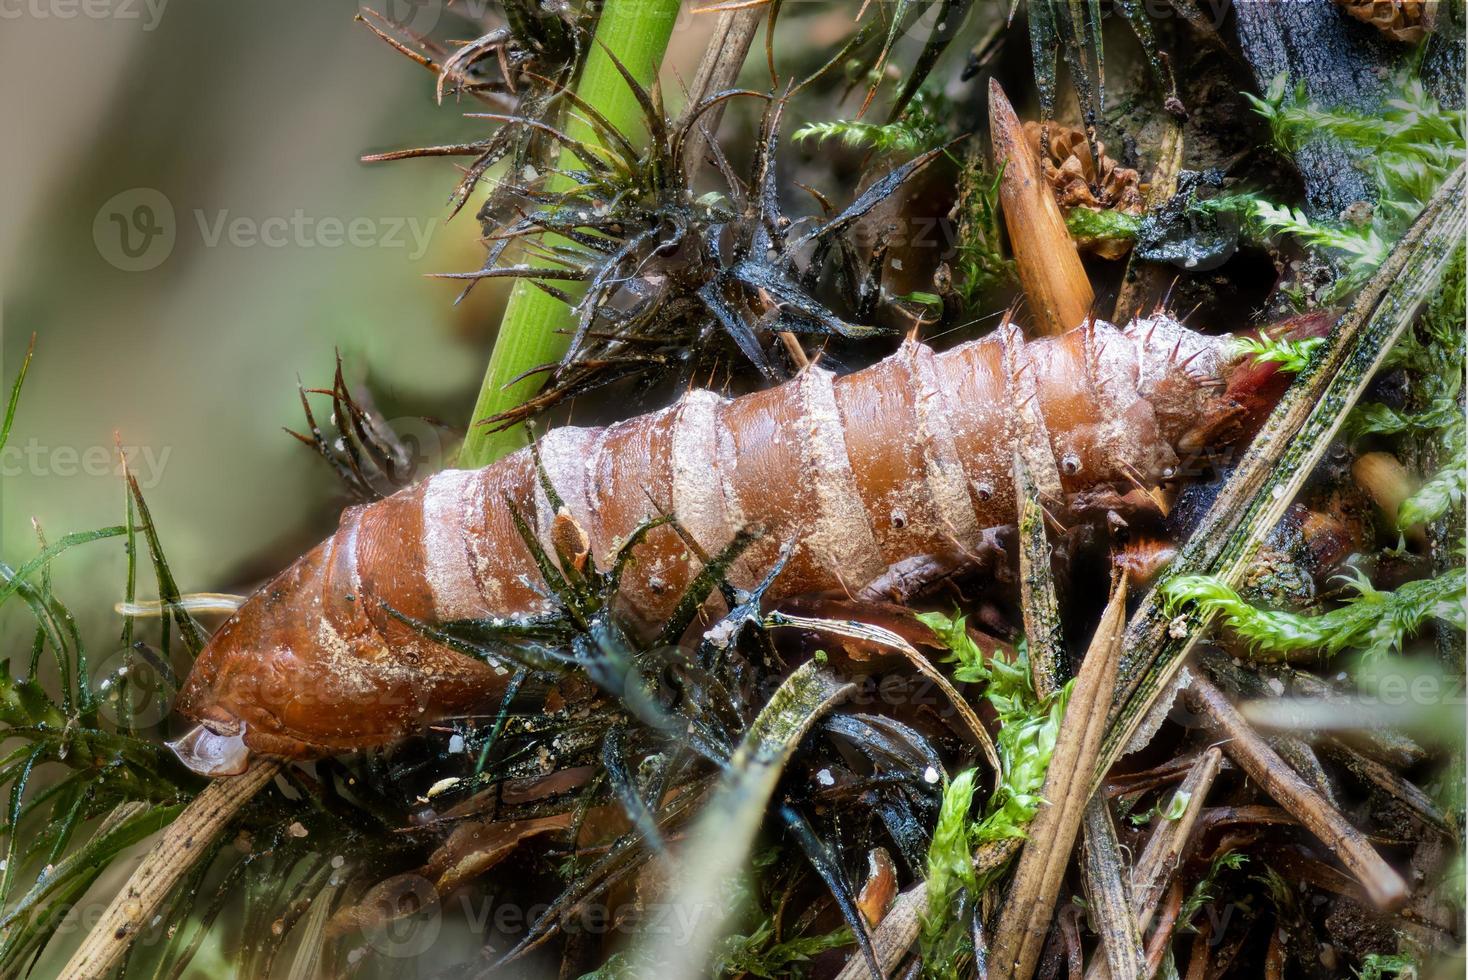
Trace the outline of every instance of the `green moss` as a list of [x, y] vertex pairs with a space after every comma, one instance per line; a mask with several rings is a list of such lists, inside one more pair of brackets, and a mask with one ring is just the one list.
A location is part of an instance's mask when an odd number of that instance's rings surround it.
[[1316, 650], [1333, 655], [1348, 649], [1357, 649], [1370, 658], [1400, 652], [1405, 640], [1435, 618], [1463, 630], [1465, 626], [1465, 576], [1462, 567], [1434, 578], [1406, 583], [1394, 591], [1378, 591], [1359, 573], [1349, 580], [1356, 593], [1339, 608], [1313, 616], [1258, 608], [1249, 604], [1238, 593], [1213, 576], [1191, 575], [1169, 580], [1161, 587], [1171, 610], [1190, 602], [1205, 614], [1219, 614], [1224, 624], [1262, 654], [1281, 656], [1294, 652]]

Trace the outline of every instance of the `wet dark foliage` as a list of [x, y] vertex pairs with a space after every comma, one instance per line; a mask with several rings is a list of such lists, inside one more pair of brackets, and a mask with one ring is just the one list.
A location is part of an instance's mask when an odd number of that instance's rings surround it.
[[[470, 6], [482, 12], [476, 38], [452, 51], [431, 37], [416, 31], [411, 20], [401, 24], [367, 7], [359, 17], [376, 35], [437, 76], [437, 97], [471, 97], [495, 109], [537, 117], [550, 113], [555, 99], [573, 79], [580, 66], [601, 5], [594, 3], [541, 4], [533, 0], [505, 0], [499, 17], [486, 5]], [[542, 164], [553, 150], [542, 134], [527, 125], [511, 124], [498, 128], [489, 138], [469, 143], [420, 148], [366, 158], [373, 162], [424, 156], [467, 156], [473, 158], [450, 197], [451, 215], [461, 210], [489, 169], [504, 161], [515, 171]]]
[[[541, 571], [556, 609], [534, 618], [461, 621], [438, 627], [414, 622], [426, 635], [514, 674], [498, 713], [483, 719], [465, 719], [457, 729], [463, 741], [462, 776], [440, 800], [480, 821], [505, 823], [551, 812], [574, 812], [562, 892], [502, 960], [515, 960], [556, 934], [588, 904], [635, 883], [666, 850], [667, 839], [684, 834], [712, 785], [745, 764], [737, 751], [760, 713], [779, 708], [779, 690], [790, 669], [766, 628], [762, 599], [783, 568], [783, 558], [750, 590], [732, 586], [725, 572], [752, 541], [739, 534], [705, 564], [666, 622], [654, 631], [628, 629], [617, 612], [618, 579], [648, 533], [670, 527], [697, 554], [698, 546], [669, 517], [651, 521], [634, 534], [603, 570], [576, 543], [579, 538], [564, 511], [554, 558], [517, 513], [516, 522]], [[942, 790], [932, 774], [946, 771], [933, 737], [902, 721], [857, 710], [837, 710], [798, 748], [766, 819], [772, 847], [804, 855], [812, 880], [793, 875], [788, 886], [827, 890], [831, 917], [845, 922], [862, 946], [868, 929], [856, 909], [854, 876], [865, 867], [867, 850], [880, 844], [898, 854], [910, 874], [921, 867]], [[570, 780], [571, 790], [513, 805], [500, 797], [507, 781], [560, 783], [556, 774], [589, 773]], [[626, 828], [580, 853], [588, 824], [607, 822]], [[551, 712], [539, 708], [551, 693], [564, 706]], [[542, 475], [544, 491], [559, 510], [559, 497]], [[711, 597], [725, 612], [711, 617], [705, 612]], [[443, 757], [436, 772], [454, 771], [452, 759]], [[630, 902], [622, 913], [634, 917], [642, 910]]]
[[[0, 760], [0, 784], [6, 791], [0, 876], [0, 975], [19, 976], [34, 968], [51, 937], [73, 929], [87, 891], [118, 858], [174, 820], [203, 785], [162, 743], [175, 725], [168, 712], [180, 678], [202, 646], [205, 632], [187, 610], [161, 545], [158, 529], [134, 478], [125, 487], [125, 523], [42, 543], [37, 556], [15, 569], [0, 564], [0, 602], [18, 597], [35, 624], [28, 660], [0, 664], [0, 730], [8, 750]], [[248, 975], [266, 976], [314, 897], [325, 886], [339, 887], [366, 868], [393, 867], [418, 845], [396, 831], [407, 823], [413, 801], [374, 756], [285, 771], [278, 786], [262, 793], [242, 811], [233, 836], [215, 842], [127, 953], [122, 976], [180, 976], [227, 909], [251, 941], [240, 944], [240, 970]], [[116, 645], [106, 657], [90, 652], [71, 610], [51, 589], [51, 564], [77, 548], [110, 540], [124, 542], [128, 561], [123, 601], [134, 603], [140, 548], [150, 557], [159, 601], [156, 621], [126, 615]], [[0, 442], [8, 435], [25, 370], [14, 387]]]
[[[860, 338], [880, 332], [871, 322], [885, 296], [880, 282], [886, 249], [881, 240], [865, 254], [849, 235], [857, 222], [891, 199], [913, 176], [942, 156], [942, 149], [928, 151], [886, 173], [839, 212], [818, 197], [827, 214], [821, 220], [793, 218], [782, 207], [777, 159], [784, 100], [741, 89], [712, 93], [675, 124], [667, 121], [658, 89], [646, 90], [623, 70], [624, 79], [637, 95], [651, 137], [649, 150], [639, 150], [591, 106], [568, 91], [562, 95], [595, 130], [603, 145], [594, 147], [542, 122], [518, 116], [478, 115], [547, 132], [568, 148], [583, 169], [539, 173], [496, 198], [481, 213], [490, 245], [483, 269], [444, 277], [474, 281], [497, 278], [525, 279], [572, 306], [576, 325], [563, 360], [530, 371], [549, 376], [543, 391], [520, 407], [488, 421], [497, 428], [511, 425], [576, 395], [625, 377], [675, 377], [680, 384], [723, 374], [732, 355], [751, 365], [768, 381], [784, 378], [790, 350], [772, 355], [769, 346], [777, 335]], [[704, 161], [689, 159], [683, 148], [709, 112], [734, 99], [756, 99], [766, 103], [749, 173], [740, 176], [716, 141], [708, 141], [709, 157], [724, 180], [726, 190], [696, 196], [692, 177]], [[549, 189], [558, 178], [570, 178], [570, 190]], [[505, 218], [498, 209], [512, 202], [516, 216]]]
[[[1007, 883], [1001, 862], [976, 878], [972, 857], [987, 821], [1040, 790], [1063, 709], [1005, 692], [1030, 684], [1029, 667], [953, 617], [943, 678], [983, 686], [971, 700], [1004, 762], [986, 766], [944, 694], [801, 701], [792, 680], [913, 679], [918, 661], [853, 648], [914, 623], [911, 609], [808, 596], [779, 613], [762, 607], [784, 559], [744, 589], [728, 573], [754, 539], [744, 532], [706, 555], [669, 514], [649, 522], [601, 563], [564, 509], [547, 541], [506, 501], [552, 609], [542, 615], [411, 626], [506, 673], [500, 701], [387, 748], [283, 768], [169, 897], [122, 966], [124, 978], [183, 976], [222, 935], [240, 976], [391, 975], [403, 968], [394, 925], [454, 896], [540, 910], [515, 929], [480, 929], [448, 976], [515, 975], [544, 967], [565, 976], [650, 976], [645, 946], [656, 910], [680, 902], [676, 865], [699, 845], [707, 817], [751, 820], [756, 832], [722, 898], [731, 913], [705, 964], [712, 975], [788, 976], [875, 954], [861, 887], [883, 855], [894, 891], [939, 884], [937, 854], [969, 881], [921, 911], [944, 928], [946, 947], [919, 944], [910, 974], [955, 975], [980, 961]], [[1138, 41], [1142, 86], [1173, 123], [1182, 116], [1160, 21], [1140, 0], [1038, 0], [1022, 6], [1026, 33], [982, 24], [972, 0], [878, 0], [850, 6], [847, 33], [765, 88], [716, 91], [671, 120], [660, 92], [624, 75], [650, 139], [621, 132], [571, 88], [591, 48], [599, 3], [510, 0], [483, 17], [446, 4], [457, 48], [365, 10], [367, 26], [436, 76], [438, 99], [475, 103], [485, 138], [374, 157], [453, 156], [469, 161], [449, 201], [455, 214], [493, 177], [494, 186], [477, 213], [488, 251], [483, 266], [448, 278], [527, 281], [573, 310], [568, 354], [531, 371], [548, 381], [541, 395], [491, 422], [508, 426], [608, 384], [770, 384], [803, 365], [807, 349], [876, 337], [896, 322], [957, 331], [981, 318], [1009, 277], [991, 168], [979, 150], [946, 142], [970, 126], [975, 79], [1003, 54], [1035, 79], [1042, 116], [1055, 115], [1062, 63], [1091, 141], [1107, 117], [1102, 18], [1119, 15]], [[19, 568], [0, 565], [0, 600], [19, 599], [30, 643], [1, 667], [0, 976], [32, 971], [69, 911], [116, 861], [179, 815], [203, 786], [162, 744], [180, 731], [166, 709], [207, 632], [188, 611], [138, 486], [129, 484], [124, 523], [47, 542]], [[1318, 977], [1383, 967], [1405, 927], [1441, 948], [1461, 939], [1461, 892], [1439, 896], [1456, 918], [1435, 920], [1428, 883], [1410, 917], [1371, 912], [1325, 845], [1232, 766], [1218, 776], [1157, 911], [1175, 937], [1159, 946], [1163, 970], [1208, 977], [1255, 975], [1268, 963]], [[1461, 741], [1440, 747], [1384, 726], [1320, 740], [1280, 733], [1280, 754], [1400, 865], [1433, 883], [1462, 840]], [[1262, 611], [1221, 592], [1236, 618], [1192, 663], [1238, 699], [1352, 695], [1350, 663], [1251, 664], [1260, 647], [1344, 622], [1340, 611], [1393, 593], [1340, 594], [1338, 577], [1305, 608]], [[339, 361], [330, 387], [301, 390], [305, 431], [292, 434], [326, 459], [355, 499], [373, 501], [438, 467], [346, 377]], [[1175, 787], [1210, 744], [1195, 720], [1175, 711], [1152, 740], [1099, 782], [1130, 861], [1190, 805]], [[1461, 307], [1433, 314], [1457, 339], [1401, 356], [1428, 369], [1435, 404], [1370, 404], [1354, 418], [1373, 448], [1407, 451], [1401, 432], [1417, 433], [1441, 481], [1461, 478]], [[1179, 194], [1139, 222], [1137, 260], [1169, 263], [1195, 278], [1229, 257], [1238, 243], [1242, 195], [1199, 193], [1206, 179], [1182, 173]], [[126, 614], [114, 655], [90, 658], [72, 613], [52, 590], [51, 565], [74, 548], [127, 544]], [[650, 534], [678, 534], [703, 568], [665, 623], [639, 623], [618, 597], [621, 578]], [[850, 143], [803, 162], [781, 137], [785, 116], [859, 103], [853, 119], [813, 119], [838, 134], [874, 117], [912, 124], [931, 92], [942, 94], [918, 143]], [[899, 209], [958, 218], [953, 270], [895, 276], [887, 242], [859, 235]], [[1079, 973], [1101, 951], [1080, 873], [1068, 876], [1040, 974]], [[1059, 589], [1067, 630], [1084, 637], [1109, 563], [1097, 538], [1077, 539]], [[1017, 641], [1015, 604], [1004, 583], [952, 581], [930, 603]], [[1386, 564], [1403, 560], [1397, 527], [1379, 535], [1367, 502], [1361, 548]], [[159, 599], [154, 620], [137, 614], [139, 548], [147, 548]], [[811, 170], [822, 180], [838, 170], [849, 204], [788, 190]], [[843, 11], [838, 5], [770, 0], [767, 22]], [[1181, 544], [1193, 506], [1188, 491], [1156, 531]], [[746, 151], [711, 121], [732, 106], [754, 134]], [[1172, 1], [1198, 39], [1219, 45], [1191, 0]], [[731, 792], [760, 765], [776, 770], [769, 794]], [[1444, 648], [1461, 657], [1461, 638], [1432, 599]], [[961, 186], [927, 187], [951, 151]], [[1342, 445], [1330, 492], [1348, 483], [1353, 447]], [[1461, 529], [1461, 493], [1452, 482], [1438, 492]], [[941, 320], [911, 314], [913, 295], [930, 296]], [[577, 928], [595, 910], [611, 919], [604, 934]]]

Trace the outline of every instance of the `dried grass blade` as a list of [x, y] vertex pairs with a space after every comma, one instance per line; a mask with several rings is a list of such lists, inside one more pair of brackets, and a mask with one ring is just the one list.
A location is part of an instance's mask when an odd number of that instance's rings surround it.
[[280, 765], [274, 761], [259, 762], [243, 775], [212, 781], [164, 831], [161, 840], [145, 857], [109, 905], [61, 973], [60, 980], [90, 980], [108, 975], [175, 886], [185, 877], [237, 812], [275, 777]]
[[1119, 576], [1074, 686], [1041, 794], [1045, 799], [1034, 819], [996, 930], [991, 955], [991, 980], [1029, 980], [1036, 968], [1087, 803], [1093, 792], [1094, 772], [1114, 688], [1125, 622], [1126, 576]]
[[754, 5], [711, 8], [720, 10], [719, 17], [690, 87], [684, 113], [675, 126], [680, 131], [686, 126], [691, 126], [684, 146], [682, 163], [692, 173], [696, 173], [711, 134], [717, 131], [723, 110], [722, 106], [713, 107], [701, 120], [694, 121], [690, 114], [709, 95], [730, 88], [736, 82], [758, 27], [765, 17], [765, 0]]
[[[1160, 820], [1131, 871], [1130, 888], [1138, 932], [1144, 932], [1151, 923], [1158, 906], [1191, 839], [1208, 793], [1222, 766], [1222, 751], [1214, 746], [1199, 755], [1174, 794], [1173, 800], [1186, 800], [1179, 818]], [[1086, 972], [1084, 980], [1106, 980], [1113, 975], [1105, 959], [1097, 958]]]
[[1035, 484], [1021, 454], [1017, 450], [1015, 458], [1016, 485], [1020, 502], [1018, 526], [1020, 541], [1019, 557], [1021, 610], [1035, 694], [1042, 699], [1047, 698], [1061, 687], [1068, 678], [1068, 667], [1051, 562], [1051, 548], [1045, 529], [1044, 513]]
[[658, 975], [674, 977], [703, 976], [707, 971], [709, 954], [722, 934], [724, 899], [730, 878], [741, 870], [767, 811], [771, 796], [788, 759], [812, 724], [855, 689], [851, 684], [839, 681], [815, 661], [808, 661], [789, 676], [774, 693], [749, 728], [729, 764], [719, 786], [690, 833], [690, 841], [682, 856], [683, 882], [675, 899], [693, 927], [689, 935], [661, 939], [648, 951], [650, 961], [659, 964]]

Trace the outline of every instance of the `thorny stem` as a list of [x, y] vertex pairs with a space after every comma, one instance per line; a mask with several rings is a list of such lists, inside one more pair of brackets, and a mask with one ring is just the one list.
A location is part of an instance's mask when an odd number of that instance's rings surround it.
[[[543, 375], [511, 382], [526, 371], [560, 359], [570, 339], [563, 331], [571, 322], [570, 309], [561, 301], [521, 279], [512, 290], [459, 457], [460, 468], [479, 468], [525, 445], [525, 434], [522, 425], [492, 433], [478, 422], [520, 405], [543, 384]], [[640, 106], [615, 66], [614, 55], [644, 87], [652, 83], [661, 64], [679, 8], [679, 0], [608, 0], [576, 90], [578, 95], [600, 112], [616, 130], [629, 135], [643, 132]], [[566, 128], [571, 140], [597, 144], [598, 138], [589, 123], [573, 115]], [[579, 168], [573, 152], [563, 148], [557, 169], [570, 170]], [[547, 183], [550, 191], [568, 189], [570, 178], [555, 176]]]

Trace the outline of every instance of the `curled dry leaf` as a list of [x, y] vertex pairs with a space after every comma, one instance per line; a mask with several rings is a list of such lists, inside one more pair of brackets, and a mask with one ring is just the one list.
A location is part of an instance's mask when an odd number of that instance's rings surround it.
[[551, 534], [555, 552], [558, 556], [563, 556], [577, 572], [584, 571], [590, 551], [590, 539], [586, 531], [566, 507], [561, 506], [553, 518]]
[[1105, 143], [1097, 141], [1100, 165], [1092, 154], [1083, 131], [1054, 123], [1049, 126], [1049, 148], [1047, 153], [1042, 138], [1045, 127], [1032, 120], [1024, 125], [1026, 137], [1040, 162], [1045, 178], [1055, 190], [1058, 203], [1064, 208], [1085, 207], [1116, 210], [1135, 215], [1143, 212], [1145, 187], [1137, 170], [1121, 166], [1107, 154]]

